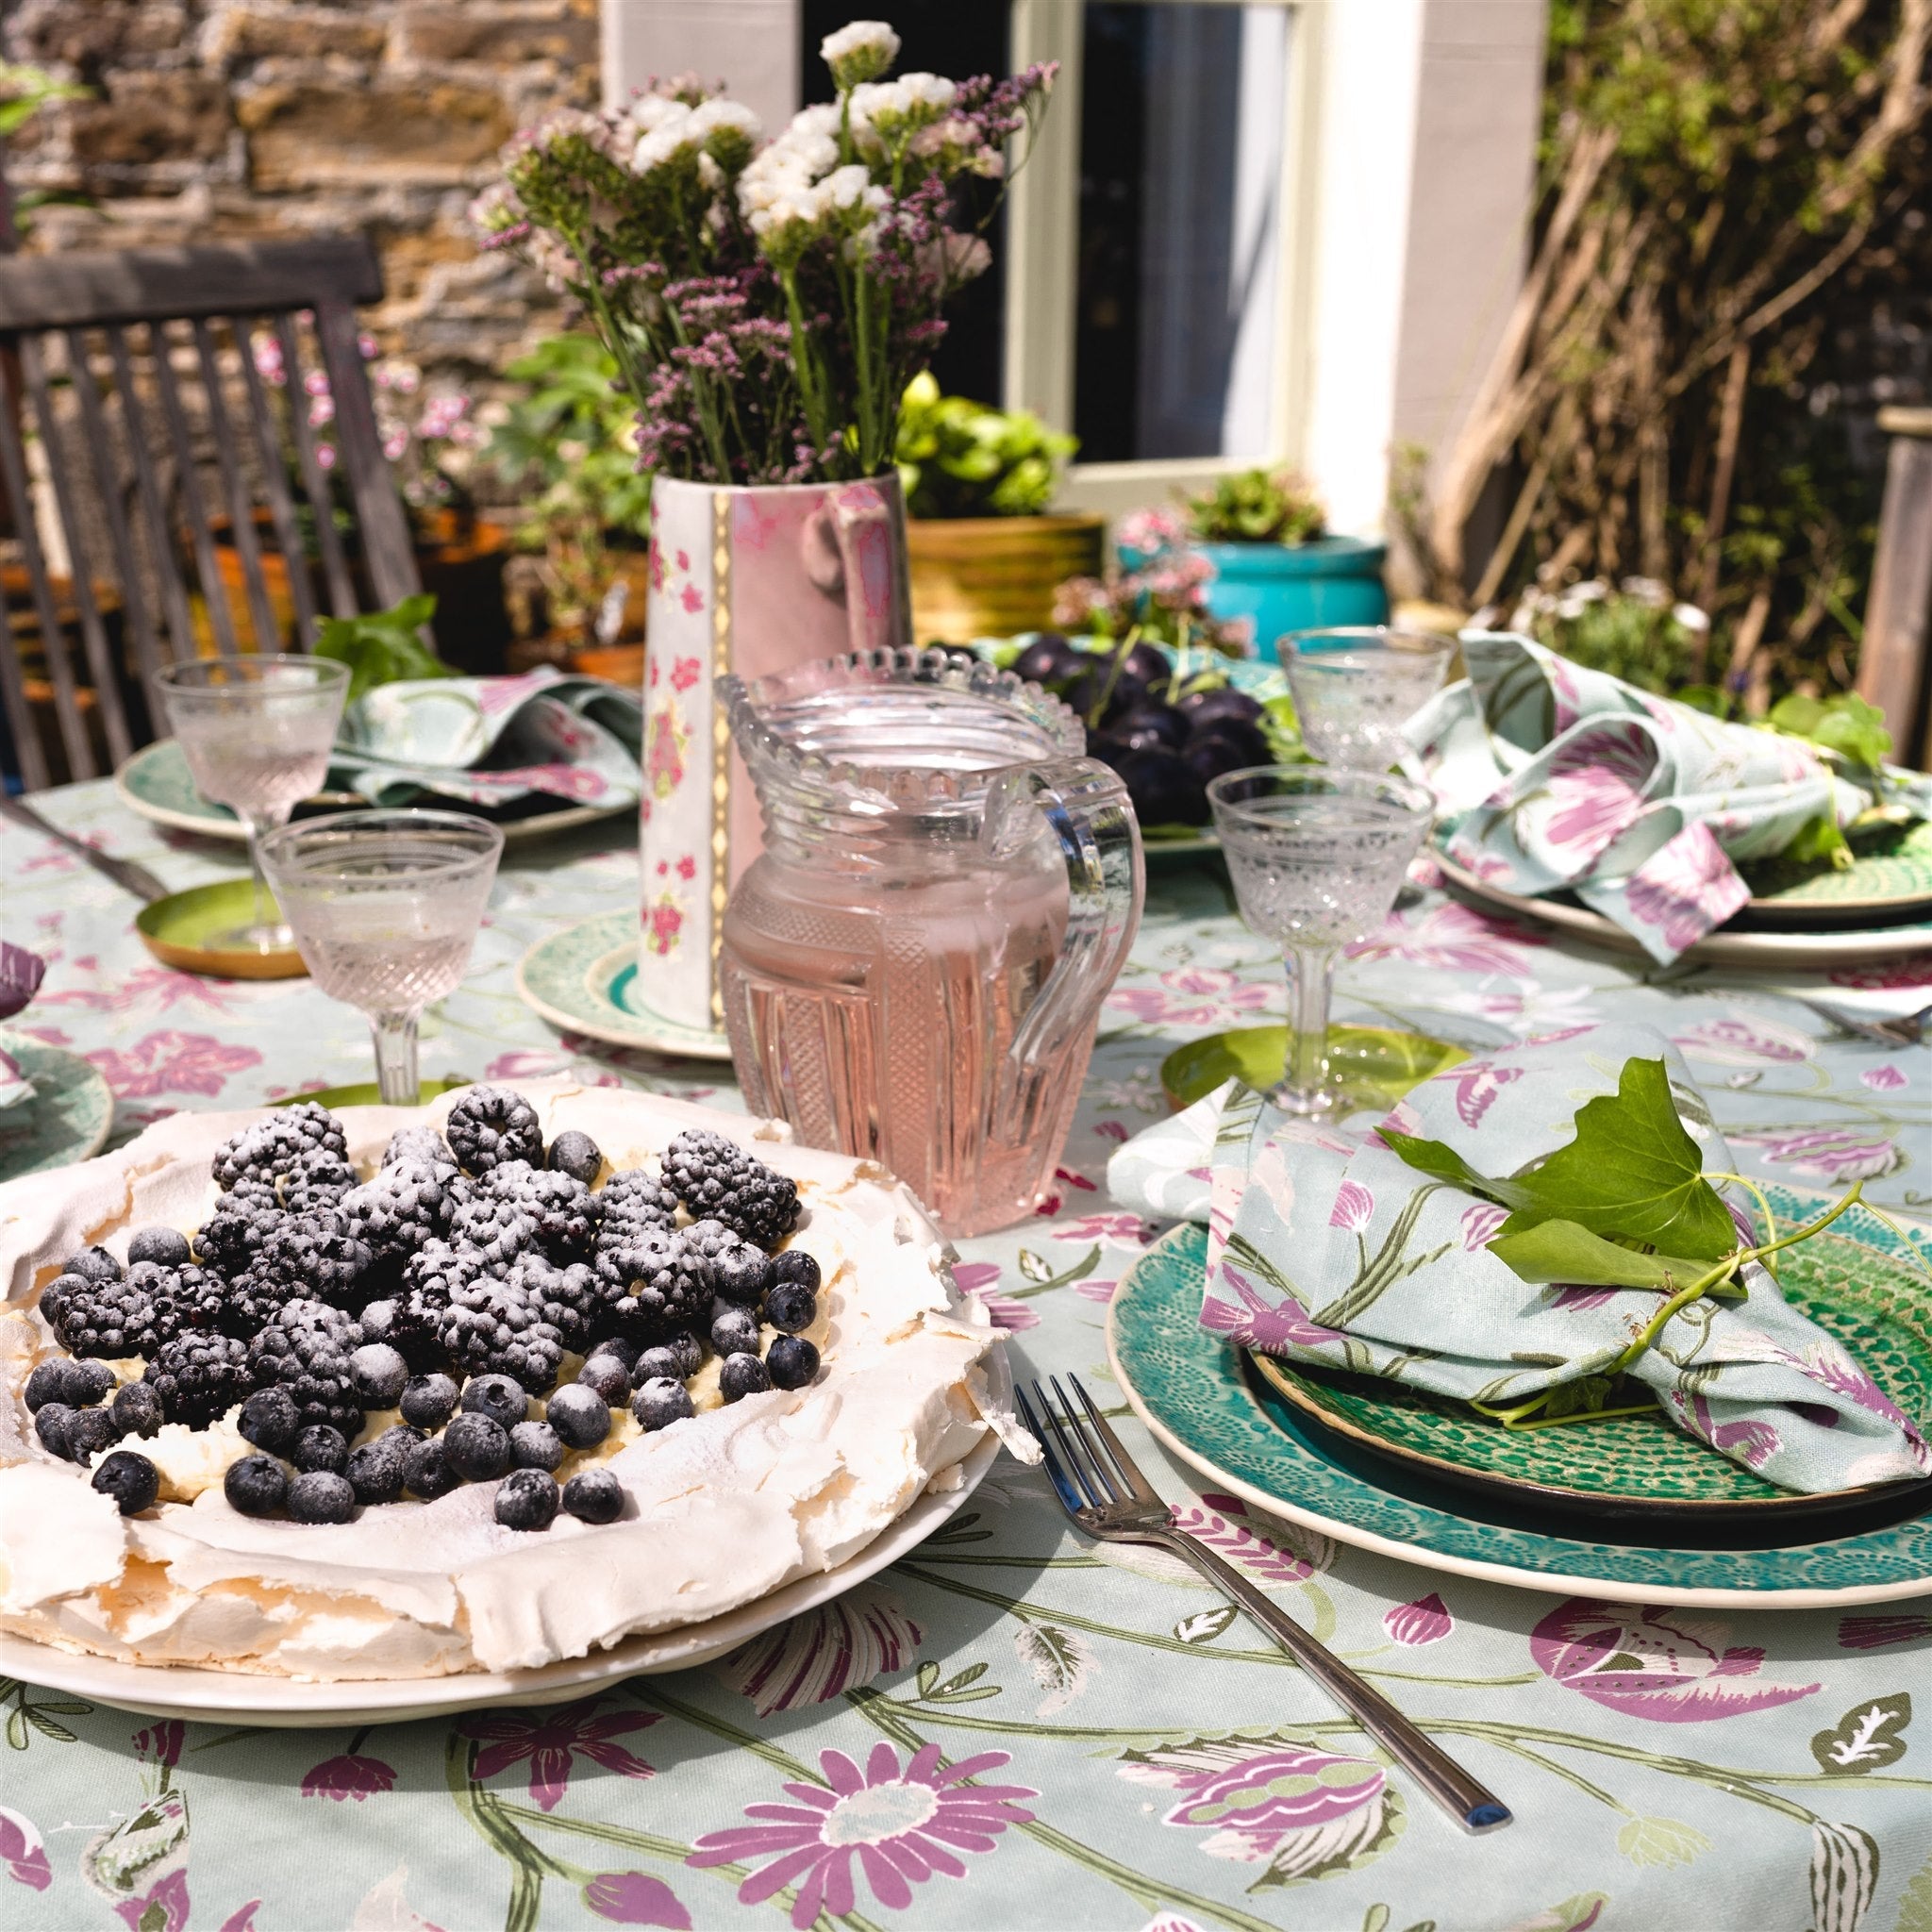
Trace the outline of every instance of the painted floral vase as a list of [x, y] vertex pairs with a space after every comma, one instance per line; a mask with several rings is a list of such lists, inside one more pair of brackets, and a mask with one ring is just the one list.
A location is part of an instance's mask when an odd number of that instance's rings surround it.
[[713, 705], [714, 681], [729, 672], [749, 681], [846, 652], [907, 645], [911, 638], [904, 503], [896, 474], [855, 483], [727, 487], [659, 477], [654, 482], [643, 690], [645, 722], [641, 814], [641, 901], [638, 997], [656, 1015], [687, 1028], [720, 1031], [724, 1017], [715, 971], [724, 907], [732, 883], [762, 848], [758, 805], [722, 709]]

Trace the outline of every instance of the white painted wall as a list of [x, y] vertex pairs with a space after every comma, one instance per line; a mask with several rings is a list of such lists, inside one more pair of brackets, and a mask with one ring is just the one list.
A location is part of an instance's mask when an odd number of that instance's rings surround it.
[[799, 8], [795, 0], [602, 0], [602, 75], [606, 106], [619, 106], [652, 77], [693, 71], [708, 80], [728, 79], [732, 95], [757, 111], [769, 133], [788, 122], [799, 103]]

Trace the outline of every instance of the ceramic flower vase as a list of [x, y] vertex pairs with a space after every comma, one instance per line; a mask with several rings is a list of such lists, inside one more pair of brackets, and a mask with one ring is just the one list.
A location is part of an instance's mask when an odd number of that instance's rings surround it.
[[723, 1029], [716, 967], [725, 901], [733, 882], [762, 848], [758, 801], [713, 692], [715, 680], [729, 672], [750, 680], [849, 651], [906, 645], [911, 641], [904, 504], [896, 474], [855, 483], [727, 487], [659, 477], [654, 482], [643, 693], [645, 719], [641, 821], [641, 898], [638, 999], [657, 1016], [702, 1032]]

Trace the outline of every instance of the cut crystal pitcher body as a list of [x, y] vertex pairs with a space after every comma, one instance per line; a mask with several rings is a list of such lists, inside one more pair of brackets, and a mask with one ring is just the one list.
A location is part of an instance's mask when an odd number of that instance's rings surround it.
[[1040, 688], [934, 649], [855, 653], [748, 684], [726, 676], [719, 689], [764, 811], [766, 847], [734, 890], [724, 922], [720, 978], [734, 1062], [750, 1109], [788, 1120], [803, 1142], [880, 1160], [917, 1192], [951, 1236], [1006, 1226], [1029, 1213], [1054, 1174], [1085, 1075], [1099, 1008], [1134, 939], [1144, 891], [1140, 835], [1123, 786], [1108, 768], [1086, 758], [1079, 721]]

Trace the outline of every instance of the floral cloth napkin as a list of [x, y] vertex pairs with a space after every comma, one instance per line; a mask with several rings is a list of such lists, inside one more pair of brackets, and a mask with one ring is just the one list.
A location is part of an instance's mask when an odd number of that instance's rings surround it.
[[[1244, 1346], [1324, 1367], [1386, 1377], [1439, 1394], [1505, 1404], [1602, 1371], [1658, 1307], [1654, 1291], [1529, 1285], [1485, 1246], [1506, 1218], [1503, 1209], [1407, 1166], [1372, 1132], [1360, 1139], [1283, 1115], [1254, 1091], [1232, 1083], [1124, 1145], [1108, 1165], [1115, 1198], [1144, 1212], [1207, 1221], [1209, 1253], [1201, 1323]], [[1768, 1272], [1752, 1263], [1744, 1301], [1701, 1300], [1678, 1313], [1633, 1370], [1686, 1432], [1788, 1490], [1814, 1492], [1932, 1474], [1932, 1446], [1844, 1350], [1785, 1301]], [[1616, 1022], [1463, 1062], [1413, 1090], [1380, 1124], [1449, 1143], [1479, 1173], [1510, 1174], [1573, 1139], [1575, 1109], [1598, 1093], [1615, 1093], [1625, 1060], [1663, 1058], [1677, 1113], [1713, 1173], [1733, 1162], [1676, 1049], [1649, 1026]], [[1741, 1227], [1750, 1218], [1724, 1191]]]
[[538, 794], [579, 805], [626, 805], [641, 795], [641, 697], [617, 685], [544, 667], [514, 677], [400, 680], [375, 687], [348, 708], [331, 762], [331, 777], [378, 806], [402, 806], [440, 796], [487, 808], [508, 806]]
[[[1835, 774], [1802, 741], [1724, 722], [1571, 662], [1524, 637], [1468, 632], [1461, 641], [1469, 675], [1440, 693], [1407, 727], [1447, 818], [1449, 858], [1484, 880], [1529, 896], [1566, 889], [1637, 939], [1658, 962], [1668, 963], [1742, 908], [1751, 894], [1734, 861], [1775, 857], [1811, 822], [1829, 812], [1842, 827], [1873, 804], [1873, 793]], [[1932, 781], [1901, 774], [1886, 794], [1932, 815]]]
[[[0, 1021], [11, 1018], [25, 1008], [39, 988], [45, 972], [45, 962], [38, 954], [0, 940]], [[13, 1056], [0, 1047], [0, 1112], [30, 1100], [36, 1091]]]

